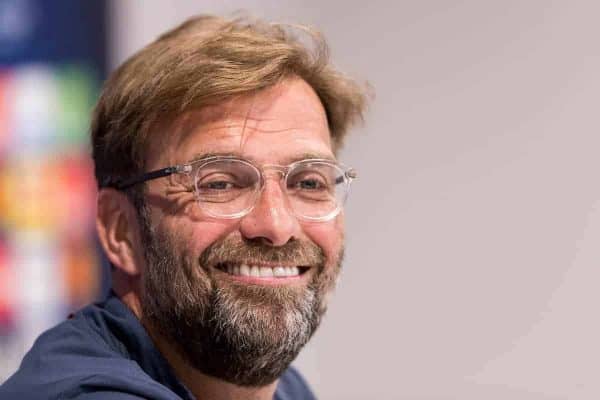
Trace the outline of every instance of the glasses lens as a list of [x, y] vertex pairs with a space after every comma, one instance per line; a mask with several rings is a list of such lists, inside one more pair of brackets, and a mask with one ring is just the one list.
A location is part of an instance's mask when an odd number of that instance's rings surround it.
[[196, 192], [200, 206], [211, 215], [225, 217], [234, 217], [244, 212], [253, 206], [260, 189], [260, 172], [250, 164], [240, 160], [216, 160], [207, 163], [198, 168], [195, 177]]
[[320, 161], [313, 161], [309, 162], [297, 164], [293, 169], [289, 171], [286, 183], [287, 191], [290, 203], [296, 214], [309, 219], [324, 219], [335, 216], [339, 211], [345, 200], [349, 183], [342, 169], [338, 166], [331, 163]]

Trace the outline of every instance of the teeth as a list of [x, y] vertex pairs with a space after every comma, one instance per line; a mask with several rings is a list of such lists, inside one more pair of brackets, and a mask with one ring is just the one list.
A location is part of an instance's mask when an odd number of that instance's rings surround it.
[[239, 265], [227, 265], [226, 270], [228, 274], [239, 276], [262, 277], [268, 278], [269, 277], [289, 277], [298, 276], [300, 272], [298, 267], [289, 267], [277, 266], [272, 268], [268, 267], [253, 265], [241, 264]]

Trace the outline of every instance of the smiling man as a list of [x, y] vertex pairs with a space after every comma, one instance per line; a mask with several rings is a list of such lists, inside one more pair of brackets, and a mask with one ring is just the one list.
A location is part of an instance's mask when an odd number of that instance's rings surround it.
[[280, 25], [253, 20], [228, 20], [204, 15], [193, 18], [140, 51], [116, 70], [107, 82], [96, 109], [92, 128], [93, 154], [99, 187], [97, 225], [101, 244], [112, 266], [113, 289], [107, 301], [85, 308], [69, 320], [41, 336], [26, 357], [20, 369], [0, 390], [0, 398], [39, 399], [70, 398], [93, 399], [310, 399], [314, 397], [298, 373], [289, 366], [318, 327], [339, 272], [343, 254], [343, 205], [356, 172], [336, 161], [336, 154], [349, 127], [362, 116], [366, 98], [361, 87], [330, 66], [323, 38], [310, 30], [302, 30], [314, 45], [309, 48]]

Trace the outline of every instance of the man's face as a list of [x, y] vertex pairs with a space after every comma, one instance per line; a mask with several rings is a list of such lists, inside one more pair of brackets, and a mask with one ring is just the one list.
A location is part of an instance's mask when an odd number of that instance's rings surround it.
[[[291, 210], [277, 174], [268, 175], [262, 195], [250, 213], [238, 219], [221, 219], [206, 215], [198, 205], [188, 178], [181, 175], [150, 181], [144, 199], [146, 207], [142, 213], [142, 249], [147, 265], [143, 274], [142, 317], [171, 341], [176, 349], [189, 363], [203, 372], [238, 384], [254, 386], [272, 382], [281, 374], [314, 332], [326, 307], [326, 295], [332, 288], [340, 268], [343, 244], [343, 218], [341, 214], [326, 222], [307, 222], [296, 217]], [[303, 158], [333, 158], [328, 125], [322, 104], [312, 89], [303, 80], [291, 79], [270, 89], [185, 115], [170, 126], [163, 139], [152, 142], [146, 171], [188, 162], [204, 155], [234, 155], [250, 161], [259, 167], [269, 164], [286, 165]], [[243, 264], [250, 269], [292, 267], [285, 277], [246, 276], [235, 270]], [[299, 267], [300, 275], [294, 275], [294, 267]]]

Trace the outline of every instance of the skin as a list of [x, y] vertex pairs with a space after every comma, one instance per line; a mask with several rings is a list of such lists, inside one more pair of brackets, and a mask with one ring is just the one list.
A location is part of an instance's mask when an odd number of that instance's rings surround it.
[[[301, 79], [291, 78], [271, 88], [183, 115], [158, 133], [148, 149], [147, 171], [188, 162], [200, 153], [235, 154], [260, 166], [271, 164], [286, 165], [309, 154], [323, 158], [335, 159], [325, 112], [321, 102], [310, 86]], [[335, 268], [343, 242], [343, 214], [324, 222], [307, 222], [297, 218], [291, 211], [279, 182], [279, 175], [269, 173], [264, 190], [254, 209], [244, 217], [236, 219], [217, 219], [204, 214], [199, 210], [194, 197], [180, 175], [149, 181], [146, 202], [149, 207], [153, 226], [176, 234], [187, 247], [182, 251], [196, 260], [204, 249], [217, 240], [234, 235], [249, 239], [258, 239], [271, 246], [281, 246], [293, 239], [310, 240], [322, 249], [326, 257], [326, 268]], [[101, 189], [98, 198], [97, 227], [102, 245], [109, 259], [115, 267], [113, 274], [113, 289], [140, 320], [144, 321], [140, 305], [142, 276], [146, 267], [139, 235], [139, 228], [135, 210], [124, 195], [112, 189]], [[187, 365], [152, 326], [145, 327], [178, 376], [198, 399], [272, 399], [277, 382], [258, 388], [241, 387], [201, 373]], [[285, 279], [248, 279], [244, 282], [249, 285], [306, 285], [312, 270], [297, 278]], [[223, 273], [218, 277], [226, 284], [229, 279], [239, 279]]]

